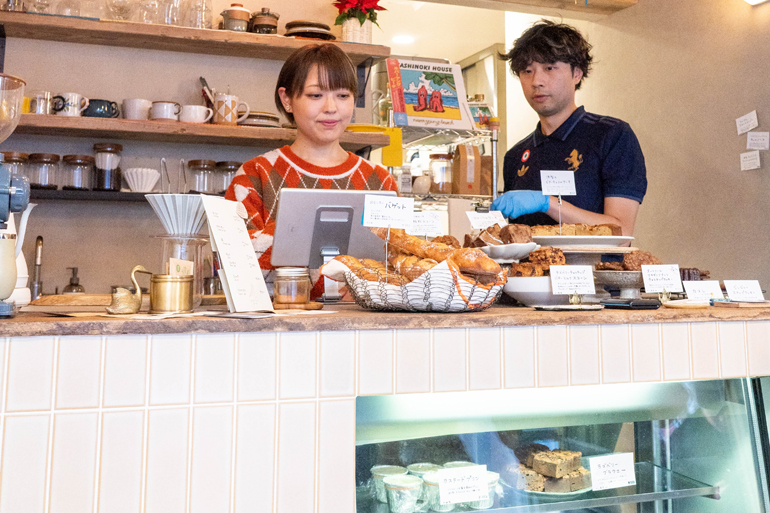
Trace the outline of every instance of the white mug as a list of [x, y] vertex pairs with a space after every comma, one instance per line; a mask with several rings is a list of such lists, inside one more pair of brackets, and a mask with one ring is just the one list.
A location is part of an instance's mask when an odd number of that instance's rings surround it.
[[89, 99], [77, 93], [60, 93], [52, 98], [53, 109], [57, 115], [62, 116], [77, 117], [81, 116], [82, 112], [89, 106]]
[[169, 120], [178, 121], [178, 117], [181, 107], [179, 103], [167, 101], [156, 101], [152, 103], [150, 111], [150, 119], [157, 120]]
[[125, 119], [145, 120], [149, 119], [149, 113], [152, 106], [152, 102], [144, 99], [123, 99], [123, 107], [122, 111]]
[[212, 118], [214, 113], [212, 109], [204, 106], [196, 105], [184, 105], [181, 109], [179, 119], [181, 122], [190, 123], [206, 123]]
[[[234, 125], [244, 120], [249, 116], [250, 108], [247, 102], [239, 101], [238, 96], [221, 93], [215, 94], [215, 105], [214, 124]], [[242, 110], [241, 107], [245, 108], [245, 112], [239, 117], [238, 112]]]

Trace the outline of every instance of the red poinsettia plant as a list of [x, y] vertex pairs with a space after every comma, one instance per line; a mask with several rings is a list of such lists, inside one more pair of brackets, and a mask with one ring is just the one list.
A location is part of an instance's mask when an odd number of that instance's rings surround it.
[[367, 19], [379, 26], [377, 22], [377, 11], [387, 10], [378, 4], [380, 0], [337, 0], [332, 4], [338, 9], [339, 13], [335, 21], [335, 25], [342, 25], [346, 20], [356, 18], [362, 26]]

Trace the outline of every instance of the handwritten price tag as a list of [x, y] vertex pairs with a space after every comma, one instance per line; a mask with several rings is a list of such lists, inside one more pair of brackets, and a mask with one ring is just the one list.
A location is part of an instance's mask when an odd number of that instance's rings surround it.
[[574, 265], [559, 265], [550, 267], [551, 282], [552, 290], [554, 295], [571, 295], [576, 292], [579, 294], [596, 294], [592, 266]]
[[724, 297], [718, 280], [706, 280], [704, 281], [684, 281], [683, 283], [688, 299], [707, 299], [716, 298], [721, 299]]
[[749, 132], [747, 135], [747, 150], [770, 150], [770, 132]]
[[177, 276], [194, 275], [193, 267], [195, 262], [173, 258], [169, 258], [169, 267], [168, 274], [172, 276]]
[[739, 135], [747, 132], [759, 126], [756, 109], [755, 110], [747, 114], [736, 119], [737, 130]]
[[409, 231], [412, 227], [414, 212], [414, 199], [390, 196], [366, 195], [365, 200], [362, 224], [368, 227], [401, 228]]
[[733, 301], [760, 302], [764, 301], [764, 297], [758, 280], [724, 280], [724, 283], [727, 290], [728, 297]]
[[684, 292], [682, 284], [678, 265], [673, 264], [671, 265], [642, 265], [643, 276], [645, 291], [649, 293], [654, 293], [666, 291], [669, 292]]
[[473, 229], [483, 230], [494, 224], [505, 224], [505, 219], [500, 211], [492, 211], [484, 213], [472, 211], [467, 211], [466, 214], [471, 224]]
[[636, 485], [633, 453], [618, 453], [605, 456], [601, 456], [589, 458], [589, 463], [592, 481], [592, 489], [596, 491]]
[[424, 212], [414, 212], [412, 228], [406, 231], [408, 233], [417, 236], [423, 236], [436, 237], [444, 234], [444, 227], [439, 212], [433, 211], [428, 211]]
[[487, 474], [486, 465], [478, 465], [478, 466], [443, 469], [438, 470], [439, 498], [441, 505], [445, 505], [482, 500], [488, 500], [488, 495]]
[[576, 191], [575, 180], [573, 171], [551, 171], [541, 170], [541, 187], [544, 195], [565, 196], [573, 196], [577, 194]]

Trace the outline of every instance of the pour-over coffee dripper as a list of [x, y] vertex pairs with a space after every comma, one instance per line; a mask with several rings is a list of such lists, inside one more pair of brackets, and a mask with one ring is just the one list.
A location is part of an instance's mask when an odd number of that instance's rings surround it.
[[[6, 231], [8, 227], [7, 223], [11, 214], [25, 211], [29, 202], [29, 183], [26, 177], [11, 174], [11, 170], [6, 166], [0, 164], [0, 317], [13, 317], [15, 313], [15, 304], [11, 301], [6, 301], [12, 294], [16, 285], [17, 271], [16, 265], [17, 247], [17, 234]], [[0, 142], [4, 141], [13, 133], [19, 122], [21, 113], [25, 82], [18, 78], [0, 73]], [[19, 234], [25, 231], [26, 217], [19, 223]]]

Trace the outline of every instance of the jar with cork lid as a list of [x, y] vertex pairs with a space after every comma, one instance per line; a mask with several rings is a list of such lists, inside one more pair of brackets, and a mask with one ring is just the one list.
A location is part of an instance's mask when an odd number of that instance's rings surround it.
[[120, 191], [122, 183], [122, 172], [119, 166], [121, 158], [122, 145], [115, 143], [97, 143], [93, 146], [95, 154], [95, 166], [93, 190], [98, 191]]

